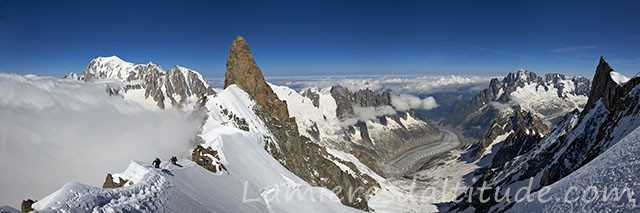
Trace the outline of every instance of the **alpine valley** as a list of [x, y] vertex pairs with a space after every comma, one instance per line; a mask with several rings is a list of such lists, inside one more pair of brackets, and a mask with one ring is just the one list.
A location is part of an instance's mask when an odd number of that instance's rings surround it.
[[[13, 125], [0, 126], [2, 150], [13, 150], [0, 160], [0, 168], [12, 177], [0, 177], [0, 188], [10, 190], [2, 194], [0, 212], [34, 211], [41, 212], [414, 212], [635, 212], [635, 191], [640, 191], [640, 156], [640, 77], [628, 78], [617, 72], [601, 56], [592, 79], [555, 73], [540, 74], [520, 69], [495, 78], [444, 76], [452, 82], [439, 85], [448, 89], [412, 92], [397, 82], [412, 81], [419, 85], [436, 85], [435, 78], [391, 77], [385, 81], [358, 83], [307, 81], [304, 87], [295, 88], [266, 80], [243, 37], [239, 36], [230, 43], [223, 85], [218, 89], [197, 71], [177, 65], [166, 70], [154, 63], [134, 64], [114, 56], [93, 58], [82, 73], [71, 73], [61, 78], [0, 73], [0, 117]], [[590, 201], [562, 202], [568, 192], [595, 187], [589, 193], [601, 196]], [[530, 201], [520, 202], [518, 191], [527, 188]], [[156, 156], [163, 161], [157, 169], [151, 163]], [[602, 200], [612, 194], [613, 187], [618, 200]], [[395, 82], [392, 86], [373, 86], [382, 82]], [[50, 120], [61, 120], [67, 124], [58, 126]], [[177, 156], [177, 162], [169, 163], [170, 156]], [[503, 198], [484, 200], [491, 196]]]

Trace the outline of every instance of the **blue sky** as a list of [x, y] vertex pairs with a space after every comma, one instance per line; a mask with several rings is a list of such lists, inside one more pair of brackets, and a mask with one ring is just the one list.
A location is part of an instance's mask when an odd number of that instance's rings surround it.
[[385, 2], [363, 1], [216, 1], [6, 1], [0, 1], [0, 72], [61, 76], [69, 72], [82, 72], [93, 57], [115, 55], [135, 63], [156, 62], [167, 69], [176, 64], [198, 70], [210, 79], [224, 76], [226, 57], [231, 41], [238, 35], [245, 36], [260, 67], [267, 76], [348, 75], [375, 75], [394, 74], [417, 75], [470, 75], [493, 76], [524, 68], [538, 73], [555, 72], [591, 77], [601, 54], [615, 69], [631, 76], [640, 70], [640, 0], [604, 1], [414, 1], [389, 1]]

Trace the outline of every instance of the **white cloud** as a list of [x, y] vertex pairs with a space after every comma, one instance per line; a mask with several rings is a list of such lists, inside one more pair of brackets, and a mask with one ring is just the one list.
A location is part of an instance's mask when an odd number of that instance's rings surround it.
[[419, 109], [430, 110], [439, 106], [436, 101], [432, 96], [422, 99], [412, 95], [401, 94], [403, 95], [393, 95], [391, 98], [391, 106], [369, 107], [362, 107], [358, 105], [353, 105], [354, 117], [346, 119], [342, 121], [341, 126], [346, 127], [354, 125], [359, 121], [365, 122], [371, 120], [373, 120], [381, 116], [390, 115], [395, 115], [398, 111], [403, 112], [408, 111], [412, 109]]
[[137, 104], [128, 102], [117, 96], [108, 96], [104, 90], [104, 85], [100, 85], [50, 78], [4, 74], [0, 74], [0, 133], [0, 192], [0, 203], [18, 206], [20, 201], [27, 198], [39, 199], [57, 189], [63, 184], [70, 181], [87, 183], [97, 186], [101, 186], [107, 173], [123, 171], [131, 160], [150, 161], [156, 157], [167, 159], [172, 155], [185, 156], [192, 146], [190, 141], [196, 133], [198, 122], [188, 119], [188, 115], [169, 110], [161, 111], [153, 111], [145, 109]]
[[378, 117], [388, 115], [392, 115], [396, 114], [396, 110], [394, 110], [391, 106], [371, 107], [361, 107], [357, 105], [353, 105], [353, 110], [355, 115], [353, 118], [349, 118], [342, 121], [341, 126], [346, 127], [354, 125], [359, 121], [366, 122], [366, 121], [375, 119]]
[[430, 110], [435, 108], [439, 106], [436, 101], [435, 98], [430, 96], [424, 99], [421, 107], [425, 110]]
[[352, 91], [356, 91], [360, 89], [368, 88], [374, 91], [380, 91], [389, 88], [401, 94], [428, 95], [443, 92], [452, 92], [464, 90], [478, 91], [488, 86], [491, 77], [465, 76], [453, 76], [354, 76], [346, 77], [342, 76], [316, 77], [297, 77], [269, 79], [269, 81], [277, 85], [282, 85], [297, 89], [301, 89], [311, 87], [325, 88], [337, 85], [341, 85]]
[[499, 111], [511, 110], [511, 104], [506, 104], [498, 102], [492, 101], [494, 102], [489, 102], [489, 106], [490, 106]]
[[436, 100], [431, 96], [421, 99], [412, 95], [402, 94], [400, 95], [396, 95], [391, 97], [391, 103], [394, 108], [399, 111], [407, 111], [411, 109], [419, 109], [430, 110], [438, 107]]

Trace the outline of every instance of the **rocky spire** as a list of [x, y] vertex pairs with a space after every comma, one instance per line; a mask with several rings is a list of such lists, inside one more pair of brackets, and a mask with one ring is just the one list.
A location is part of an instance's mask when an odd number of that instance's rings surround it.
[[238, 36], [232, 43], [226, 62], [227, 70], [225, 76], [225, 83], [224, 88], [226, 88], [233, 84], [235, 84], [249, 94], [251, 97], [261, 109], [275, 117], [276, 119], [283, 120], [289, 119], [289, 115], [286, 104], [285, 102], [280, 100], [267, 83], [264, 78], [260, 69], [253, 58], [246, 41], [242, 36]]
[[227, 59], [226, 65], [227, 67], [227, 71], [225, 75], [225, 88], [233, 84], [236, 84], [242, 88], [252, 85], [263, 84], [265, 81], [261, 71], [253, 58], [246, 41], [243, 36], [238, 36], [232, 43]]
[[[246, 92], [256, 103], [256, 113], [265, 123], [267, 127], [276, 139], [277, 144], [267, 139], [265, 147], [268, 152], [284, 166], [299, 177], [312, 185], [325, 187], [329, 189], [341, 189], [341, 195], [354, 194], [350, 190], [359, 187], [363, 187], [367, 189], [371, 187], [379, 187], [376, 181], [366, 174], [360, 174], [353, 163], [341, 162], [352, 166], [352, 171], [359, 174], [348, 174], [331, 161], [339, 160], [327, 152], [325, 148], [313, 143], [307, 138], [300, 136], [294, 117], [290, 119], [286, 102], [280, 100], [267, 83], [253, 58], [246, 41], [242, 36], [238, 36], [232, 43], [227, 60], [227, 70], [225, 76], [225, 88], [234, 84]], [[369, 210], [367, 200], [369, 191], [355, 192], [354, 199], [343, 199], [341, 203], [363, 210]]]
[[614, 82], [610, 75], [614, 71], [605, 60], [601, 55], [596, 71], [592, 80], [591, 92], [584, 110], [583, 109], [583, 114], [587, 112], [592, 108], [598, 100], [602, 99], [604, 104], [606, 108], [611, 109], [611, 102], [616, 95], [616, 91], [618, 84]]

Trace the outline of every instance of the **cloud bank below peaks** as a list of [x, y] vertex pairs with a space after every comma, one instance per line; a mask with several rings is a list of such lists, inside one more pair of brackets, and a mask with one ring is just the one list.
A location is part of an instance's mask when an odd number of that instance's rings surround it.
[[391, 97], [391, 103], [394, 108], [399, 111], [408, 111], [412, 109], [416, 109], [429, 110], [433, 109], [439, 106], [434, 97], [430, 96], [423, 99], [421, 99], [415, 96], [411, 95], [403, 94], [398, 95]]
[[71, 181], [101, 186], [107, 173], [123, 171], [132, 160], [149, 161], [157, 157], [168, 159], [171, 155], [181, 156], [193, 148], [191, 144], [199, 126], [199, 122], [189, 118], [188, 114], [167, 110], [148, 110], [136, 103], [129, 102], [118, 96], [108, 96], [103, 85], [52, 78], [6, 74], [0, 73], [0, 137], [0, 181], [0, 203], [18, 206], [20, 201], [27, 198], [39, 199]]
[[431, 110], [439, 106], [434, 97], [429, 96], [423, 99], [421, 99], [415, 96], [406, 94], [393, 94], [391, 97], [391, 106], [387, 105], [386, 106], [370, 107], [362, 107], [358, 105], [353, 105], [354, 116], [343, 121], [342, 124], [343, 127], [354, 125], [358, 122], [365, 122], [370, 120], [374, 120], [381, 116], [394, 115], [400, 112], [406, 112], [412, 110]]
[[473, 92], [478, 91], [488, 86], [492, 77], [468, 76], [456, 76], [452, 75], [450, 76], [338, 76], [316, 77], [287, 77], [269, 78], [268, 80], [273, 84], [287, 86], [296, 90], [313, 87], [322, 88], [326, 88], [337, 85], [341, 85], [352, 91], [368, 88], [374, 91], [382, 91], [385, 89], [391, 89], [396, 92], [403, 94], [424, 95], [430, 95], [443, 92], [465, 91], [469, 91]]

